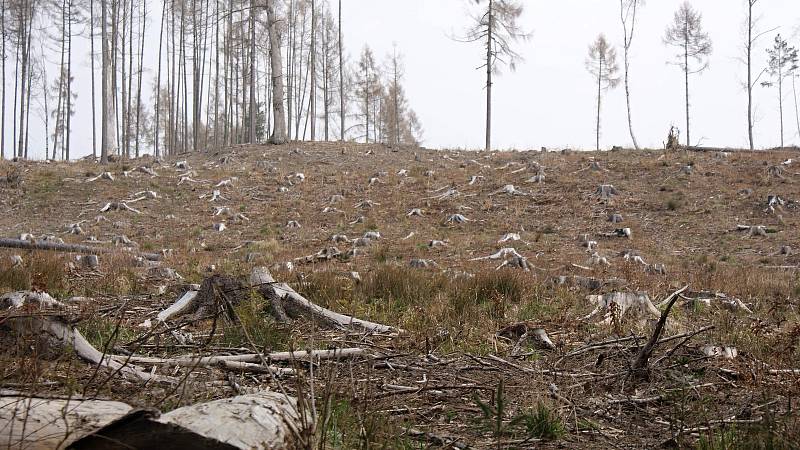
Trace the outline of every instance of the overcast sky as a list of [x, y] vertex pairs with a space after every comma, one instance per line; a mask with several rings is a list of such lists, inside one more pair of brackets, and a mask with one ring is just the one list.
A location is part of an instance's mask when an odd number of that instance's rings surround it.
[[[516, 47], [524, 57], [516, 72], [505, 70], [494, 82], [493, 144], [495, 148], [536, 149], [540, 147], [594, 149], [595, 83], [584, 67], [589, 44], [602, 32], [622, 55], [618, 0], [523, 0], [526, 9], [521, 24], [533, 37]], [[407, 94], [424, 127], [424, 146], [436, 148], [482, 148], [485, 114], [485, 73], [475, 68], [481, 65], [482, 44], [466, 44], [452, 40], [470, 25], [469, 0], [343, 0], [345, 45], [352, 62], [367, 43], [379, 56], [389, 53], [395, 42], [405, 58]], [[747, 146], [745, 70], [741, 61], [746, 0], [694, 0], [689, 2], [703, 14], [703, 25], [715, 45], [708, 71], [690, 78], [692, 113], [692, 140], [702, 145], [740, 147]], [[682, 0], [651, 0], [640, 12], [637, 34], [633, 44], [631, 67], [633, 122], [641, 146], [661, 148], [671, 124], [684, 130], [684, 95], [681, 69], [668, 63], [676, 52], [663, 44], [664, 32]], [[800, 48], [800, 0], [761, 0], [759, 28], [777, 30], [764, 36], [756, 45], [754, 64], [756, 74], [766, 65], [766, 49], [778, 31]], [[75, 40], [76, 85], [79, 97], [73, 131], [73, 157], [91, 153], [91, 121], [88, 40]], [[777, 89], [755, 88], [756, 146], [771, 147], [779, 144], [778, 105]], [[601, 146], [631, 145], [626, 122], [624, 89], [620, 87], [605, 93]], [[793, 95], [790, 83], [784, 94], [786, 142], [799, 145]], [[43, 153], [43, 127], [32, 113], [31, 150], [39, 158]], [[151, 1], [149, 44], [146, 49], [157, 49], [158, 3]], [[151, 50], [146, 57], [150, 67], [146, 78], [154, 78], [156, 52]], [[6, 152], [10, 153], [11, 137], [6, 135]]]

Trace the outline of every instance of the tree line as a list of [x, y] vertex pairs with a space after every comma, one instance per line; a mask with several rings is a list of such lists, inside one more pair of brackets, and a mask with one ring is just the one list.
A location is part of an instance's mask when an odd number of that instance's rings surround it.
[[[748, 96], [747, 114], [749, 149], [755, 149], [754, 134], [753, 90], [758, 86], [775, 88], [778, 96], [779, 112], [780, 146], [784, 146], [785, 125], [784, 120], [784, 95], [790, 81], [794, 100], [795, 118], [798, 136], [800, 136], [800, 108], [798, 104], [797, 84], [800, 79], [800, 69], [797, 49], [778, 33], [770, 47], [766, 48], [768, 65], [755, 74], [752, 59], [758, 40], [776, 29], [760, 30], [758, 26], [758, 10], [763, 0], [744, 0], [746, 8], [746, 28], [742, 61], [746, 67], [747, 77], [745, 88]], [[480, 13], [474, 17], [474, 23], [460, 40], [467, 42], [480, 42], [486, 47], [486, 54], [481, 69], [486, 68], [486, 103], [485, 150], [491, 150], [491, 129], [493, 77], [503, 65], [513, 70], [522, 56], [513, 47], [531, 36], [518, 25], [524, 11], [524, 3], [519, 0], [471, 0], [480, 7]], [[630, 81], [631, 75], [630, 55], [637, 29], [636, 24], [646, 0], [619, 0], [619, 18], [622, 32], [623, 72], [620, 77], [616, 51], [603, 32], [590, 44], [585, 65], [596, 87], [596, 149], [600, 149], [602, 102], [603, 93], [618, 86], [624, 80], [628, 128], [634, 148], [640, 148], [634, 131]], [[683, 76], [685, 116], [685, 141], [687, 146], [693, 146], [691, 138], [690, 77], [708, 69], [710, 56], [713, 50], [712, 40], [702, 27], [702, 16], [687, 0], [676, 11], [672, 22], [667, 26], [663, 39], [664, 44], [676, 50], [674, 59], [669, 62], [680, 69]]]
[[[397, 48], [379, 60], [367, 45], [355, 63], [344, 52], [342, 22], [342, 1], [309, 0], [163, 0], [160, 13], [156, 18], [147, 0], [0, 0], [0, 32], [2, 39], [2, 93], [0, 115], [0, 157], [29, 158], [31, 113], [43, 123], [46, 134], [44, 154], [51, 159], [70, 159], [76, 98], [74, 58], [86, 56], [72, 46], [76, 38], [88, 39], [90, 56], [92, 124], [92, 155], [106, 161], [110, 155], [137, 157], [148, 150], [158, 157], [194, 151], [212, 151], [229, 145], [296, 140], [358, 140], [395, 146], [416, 145], [421, 141], [422, 127], [405, 94], [403, 56]], [[146, 72], [152, 73], [152, 88], [148, 88], [143, 81]], [[158, 27], [157, 47], [152, 44], [153, 24]], [[5, 77], [14, 75], [13, 86]], [[154, 59], [157, 67], [146, 67]]]

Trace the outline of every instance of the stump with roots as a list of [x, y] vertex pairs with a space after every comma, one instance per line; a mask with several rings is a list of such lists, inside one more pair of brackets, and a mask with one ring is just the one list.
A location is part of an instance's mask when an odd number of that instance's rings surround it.
[[624, 221], [622, 214], [618, 214], [614, 213], [616, 214], [610, 214], [608, 217], [608, 221], [614, 224], [621, 223]]
[[639, 319], [646, 318], [655, 318], [659, 317], [661, 313], [653, 304], [646, 293], [639, 292], [615, 292], [603, 295], [591, 295], [587, 296], [587, 300], [595, 305], [595, 309], [589, 314], [581, 319], [584, 321], [595, 321], [599, 318], [602, 317], [599, 323], [607, 325], [620, 320], [626, 316]]
[[521, 322], [506, 326], [497, 332], [497, 336], [505, 338], [515, 342], [514, 350], [512, 348], [512, 354], [521, 345], [526, 342], [541, 350], [555, 350], [556, 346], [549, 337], [543, 328], [530, 322]]
[[598, 187], [595, 193], [602, 200], [611, 200], [614, 196], [618, 195], [618, 192], [614, 186], [610, 184], [603, 184]]
[[680, 138], [680, 132], [678, 128], [674, 126], [671, 126], [668, 134], [665, 146], [665, 150], [680, 150], [679, 136]]

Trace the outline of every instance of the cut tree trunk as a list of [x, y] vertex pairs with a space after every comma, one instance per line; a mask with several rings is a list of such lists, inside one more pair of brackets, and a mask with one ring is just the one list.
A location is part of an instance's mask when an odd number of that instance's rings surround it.
[[[107, 248], [77, 244], [71, 244], [42, 241], [34, 241], [14, 239], [0, 238], [0, 248], [15, 248], [33, 250], [44, 250], [88, 254], [95, 255], [112, 253], [120, 251], [116, 248]], [[137, 254], [148, 261], [160, 261], [162, 258], [162, 254], [146, 253]]]
[[45, 449], [58, 448], [92, 449], [169, 448], [188, 448], [204, 450], [231, 449], [294, 449], [305, 448], [304, 439], [313, 428], [313, 423], [300, 413], [300, 406], [295, 398], [275, 392], [264, 391], [259, 393], [229, 398], [183, 407], [161, 415], [156, 410], [133, 410], [128, 404], [105, 400], [73, 400], [30, 398], [18, 395], [0, 398], [0, 424], [9, 424], [0, 428], [0, 444], [7, 448]]

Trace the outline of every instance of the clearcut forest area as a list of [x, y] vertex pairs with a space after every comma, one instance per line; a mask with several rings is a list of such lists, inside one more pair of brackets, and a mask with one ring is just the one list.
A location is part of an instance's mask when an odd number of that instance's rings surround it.
[[[294, 398], [284, 439], [338, 448], [376, 447], [538, 447], [585, 448], [678, 446], [697, 441], [716, 446], [723, 440], [747, 447], [762, 441], [789, 448], [797, 438], [798, 319], [798, 213], [795, 153], [535, 152], [485, 153], [407, 149], [395, 151], [379, 145], [306, 143], [283, 146], [241, 146], [220, 152], [159, 161], [147, 156], [98, 167], [92, 162], [3, 164], [21, 179], [20, 185], [3, 185], [1, 228], [30, 242], [90, 245], [104, 249], [95, 259], [84, 254], [11, 248], [2, 250], [3, 327], [2, 381], [4, 390], [32, 390], [41, 398], [124, 402], [132, 407], [169, 410], [244, 394], [285, 393]], [[94, 348], [95, 358], [77, 352], [77, 332]], [[185, 309], [172, 306], [189, 293], [197, 294]], [[354, 317], [332, 318], [320, 308]], [[667, 319], [652, 341], [659, 317]], [[645, 349], [646, 363], [634, 365]]]
[[0, 448], [146, 450], [607, 449], [800, 450], [800, 9], [789, 0], [686, 1], [356, 0], [0, 0]]

